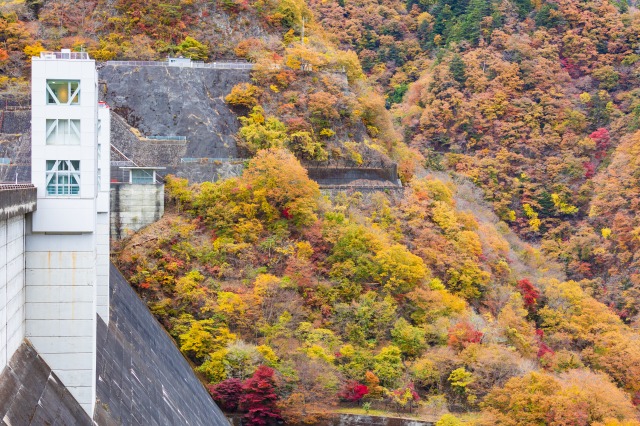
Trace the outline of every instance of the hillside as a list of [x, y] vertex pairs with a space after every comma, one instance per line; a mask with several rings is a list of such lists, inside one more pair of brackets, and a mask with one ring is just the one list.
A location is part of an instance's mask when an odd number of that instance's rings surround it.
[[[640, 394], [638, 331], [640, 278], [640, 171], [638, 13], [634, 4], [614, 1], [490, 1], [304, 0], [128, 1], [0, 1], [0, 90], [5, 101], [25, 96], [30, 54], [63, 46], [86, 49], [95, 59], [161, 59], [170, 53], [199, 60], [242, 59], [255, 63], [249, 79], [239, 79], [227, 93], [211, 93], [212, 82], [192, 84], [189, 77], [168, 76], [187, 100], [135, 93], [127, 100], [123, 86], [106, 94], [131, 125], [148, 134], [188, 131], [199, 135], [185, 151], [194, 156], [236, 155], [252, 159], [240, 177], [192, 185], [183, 179], [168, 178], [167, 189], [172, 208], [163, 219], [116, 247], [113, 257], [212, 388], [211, 393], [226, 410], [243, 412], [251, 421], [285, 418], [291, 425], [355, 406], [414, 415], [444, 425], [541, 424], [638, 425]], [[322, 195], [303, 166], [328, 165], [355, 167], [396, 162], [404, 191]], [[207, 117], [207, 108], [219, 108], [223, 100], [239, 118], [221, 117], [225, 131]], [[155, 77], [139, 69], [132, 86], [152, 85]], [[254, 390], [262, 387], [267, 393], [256, 400]], [[118, 69], [105, 67], [116, 83]], [[188, 108], [196, 96], [197, 112]], [[173, 115], [174, 124], [158, 118]]]
[[[477, 424], [516, 421], [518, 400], [533, 391], [536, 399], [530, 418], [520, 425], [546, 419], [551, 409], [556, 421], [579, 411], [591, 424], [611, 417], [630, 420], [637, 415], [625, 390], [634, 393], [640, 381], [632, 372], [640, 354], [632, 329], [580, 288], [576, 281], [564, 281], [560, 268], [552, 269], [537, 250], [521, 241], [483, 205], [469, 182], [430, 175], [414, 179], [401, 199], [391, 199], [382, 193], [363, 199], [361, 193], [327, 202], [292, 155], [282, 150], [260, 151], [240, 178], [188, 187], [186, 180], [169, 180], [169, 195], [181, 213], [169, 214], [116, 250], [119, 265], [202, 373], [213, 384], [212, 393], [222, 405], [232, 409], [241, 390], [232, 388], [263, 364], [277, 371], [280, 413], [290, 422], [322, 417], [341, 401], [368, 401], [374, 408], [418, 413], [422, 418], [435, 419], [444, 411], [482, 410]], [[606, 387], [609, 400], [592, 397]]]

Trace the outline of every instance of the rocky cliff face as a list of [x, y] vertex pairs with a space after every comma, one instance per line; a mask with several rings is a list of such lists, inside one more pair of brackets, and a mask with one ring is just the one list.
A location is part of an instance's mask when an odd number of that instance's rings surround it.
[[156, 66], [106, 65], [99, 70], [101, 82], [101, 95], [114, 111], [123, 117], [129, 125], [138, 129], [146, 136], [186, 136], [188, 140], [185, 156], [190, 157], [228, 158], [237, 156], [237, 149], [234, 137], [240, 127], [236, 115], [225, 102], [224, 98], [238, 82], [249, 81], [249, 72], [244, 70], [197, 69]]

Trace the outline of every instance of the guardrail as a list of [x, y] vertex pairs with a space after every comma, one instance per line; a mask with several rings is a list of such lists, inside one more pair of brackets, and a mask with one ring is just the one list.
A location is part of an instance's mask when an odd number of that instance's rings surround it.
[[0, 191], [16, 190], [21, 189], [27, 189], [34, 188], [36, 187], [32, 184], [25, 184], [5, 183], [0, 183]]
[[218, 162], [237, 162], [239, 163], [248, 160], [244, 158], [214, 158], [205, 157], [201, 158], [180, 158], [180, 163], [186, 164], [191, 163], [206, 164]]
[[390, 184], [388, 185], [352, 185], [346, 184], [342, 185], [340, 184], [336, 184], [324, 185], [320, 184], [319, 186], [321, 190], [351, 190], [355, 191], [368, 190], [376, 190], [380, 191], [389, 190], [393, 191], [405, 189], [402, 186]]
[[386, 162], [378, 160], [365, 160], [359, 164], [355, 162], [340, 160], [330, 161], [319, 162], [307, 161], [302, 161], [301, 164], [308, 169], [391, 169], [397, 167], [397, 164], [392, 162]]
[[47, 59], [56, 59], [79, 60], [86, 60], [90, 59], [87, 52], [73, 52], [69, 51], [53, 52], [45, 51], [40, 53], [40, 58]]
[[251, 70], [254, 65], [253, 63], [243, 62], [235, 62], [227, 61], [206, 63], [193, 61], [189, 63], [181, 64], [170, 64], [165, 61], [107, 61], [106, 64], [111, 65], [138, 66], [160, 66], [165, 67], [188, 68], [220, 69], [228, 69]]
[[161, 136], [155, 135], [153, 136], [143, 136], [143, 138], [152, 140], [167, 141], [187, 141], [187, 137], [185, 136]]

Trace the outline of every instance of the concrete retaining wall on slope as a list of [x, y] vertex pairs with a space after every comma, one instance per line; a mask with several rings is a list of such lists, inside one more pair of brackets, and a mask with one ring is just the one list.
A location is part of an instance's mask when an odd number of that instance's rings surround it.
[[25, 215], [35, 210], [36, 206], [36, 187], [24, 185], [19, 187], [7, 186], [0, 186], [0, 372], [23, 342], [25, 334], [25, 280]]
[[[374, 416], [351, 414], [332, 414], [327, 418], [314, 423], [314, 426], [433, 426], [435, 423], [402, 418]], [[233, 426], [250, 426], [243, 422], [243, 414], [233, 414], [231, 418]], [[288, 426], [306, 426], [306, 424], [296, 424]]]
[[21, 134], [0, 134], [0, 158], [7, 159], [11, 162], [8, 164], [0, 163], [0, 182], [16, 182], [16, 172], [18, 183], [30, 183], [31, 179], [31, 131]]
[[112, 238], [120, 239], [160, 219], [164, 213], [164, 184], [144, 184], [112, 183], [110, 196], [111, 200], [110, 234]]
[[196, 182], [198, 183], [208, 181], [213, 182], [241, 175], [244, 169], [244, 161], [221, 161], [216, 163], [200, 164], [181, 164], [171, 171], [177, 176], [188, 179], [191, 182]]
[[[111, 129], [111, 144], [139, 166], [153, 166], [170, 167], [179, 164], [181, 158], [186, 155], [187, 143], [180, 141], [171, 142], [159, 141], [153, 141], [140, 138], [132, 132], [130, 126], [123, 118], [112, 112]], [[111, 159], [115, 159], [115, 154]]]
[[224, 98], [237, 83], [249, 81], [249, 70], [226, 70], [179, 68], [175, 67], [141, 67], [107, 64], [99, 70], [100, 78], [105, 84], [101, 85], [102, 97], [114, 111], [123, 117], [129, 125], [138, 129], [145, 135], [178, 136], [188, 136], [186, 157], [207, 157], [226, 158], [237, 157], [237, 149], [234, 137], [239, 127], [237, 116], [225, 103]]
[[328, 420], [319, 423], [318, 426], [433, 426], [433, 422], [427, 422], [408, 419], [387, 417], [361, 415], [347, 414], [339, 414]]
[[112, 265], [110, 270], [111, 292], [111, 312], [110, 323], [108, 327], [98, 318], [97, 391], [98, 398], [94, 420], [100, 425], [183, 425], [200, 426], [230, 425], [228, 421], [210, 397], [170, 337], [152, 315], [117, 269]]
[[324, 168], [308, 168], [308, 176], [322, 186], [327, 185], [347, 185], [351, 184], [355, 181], [368, 181], [372, 184], [377, 183], [388, 183], [393, 185], [397, 184], [398, 178], [396, 168], [397, 167], [393, 166], [388, 168], [334, 168], [330, 167]]
[[21, 134], [30, 132], [31, 128], [30, 124], [31, 122], [31, 109], [26, 109], [25, 110], [9, 111], [4, 111], [0, 112], [5, 117], [2, 117], [2, 126], [0, 129], [0, 133], [11, 134]]

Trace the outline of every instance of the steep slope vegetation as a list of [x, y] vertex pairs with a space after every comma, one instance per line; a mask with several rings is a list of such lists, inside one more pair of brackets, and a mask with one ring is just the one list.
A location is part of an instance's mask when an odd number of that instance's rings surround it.
[[[241, 178], [189, 187], [186, 181], [171, 179], [169, 193], [182, 214], [171, 214], [118, 249], [118, 262], [205, 377], [213, 384], [212, 392], [223, 406], [243, 393], [242, 387], [229, 391], [265, 364], [276, 372], [280, 413], [291, 422], [322, 417], [339, 401], [367, 401], [377, 408], [416, 410], [417, 401], [424, 401], [417, 413], [435, 419], [442, 410], [482, 410], [478, 422], [485, 424], [546, 419], [554, 422], [572, 415], [584, 416], [589, 424], [611, 418], [632, 420], [636, 415], [629, 396], [615, 385], [633, 394], [640, 389], [634, 369], [640, 355], [634, 331], [572, 281], [564, 282], [560, 273], [549, 270], [539, 252], [516, 239], [479, 201], [463, 180], [460, 189], [447, 178], [427, 177], [414, 179], [402, 199], [393, 201], [381, 193], [364, 200], [359, 194], [327, 202], [291, 154], [274, 149], [259, 151]], [[517, 420], [518, 399], [533, 394], [531, 418]], [[608, 402], [592, 398], [602, 387], [608, 389]], [[240, 409], [250, 410], [247, 402]]]
[[[636, 424], [640, 387], [638, 333], [638, 133], [638, 12], [621, 1], [372, 1], [235, 1], [77, 1], [3, 2], [0, 23], [0, 87], [6, 94], [24, 93], [29, 57], [44, 48], [84, 47], [97, 59], [157, 59], [173, 53], [199, 60], [237, 56], [255, 63], [251, 81], [238, 84], [224, 99], [240, 114], [239, 149], [255, 157], [241, 177], [191, 187], [181, 179], [167, 181], [176, 209], [157, 224], [124, 242], [115, 254], [120, 265], [212, 387], [211, 392], [226, 409], [245, 411], [250, 421], [311, 421], [341, 403], [370, 403], [375, 408], [411, 411], [436, 419], [445, 411], [475, 413], [464, 420], [476, 424]], [[345, 194], [326, 200], [297, 160], [353, 166], [398, 161], [406, 189], [404, 196]], [[481, 204], [471, 185], [479, 187], [490, 207]], [[447, 415], [442, 424], [459, 424], [459, 419]]]
[[[619, 183], [619, 170], [609, 164], [629, 152], [628, 143], [616, 150], [621, 140], [629, 140], [638, 127], [638, 66], [637, 43], [638, 13], [625, 2], [520, 1], [512, 2], [443, 0], [434, 2], [311, 2], [323, 25], [336, 26], [335, 39], [343, 47], [349, 46], [357, 50], [365, 71], [385, 88], [388, 104], [398, 103], [393, 112], [404, 130], [406, 143], [422, 151], [428, 167], [455, 170], [472, 178], [483, 190], [498, 216], [529, 241], [541, 241], [546, 252], [564, 264], [566, 273], [574, 279], [590, 279], [589, 289], [618, 312], [623, 319], [635, 322], [637, 295], [632, 231], [639, 226], [633, 215], [619, 214], [616, 206], [611, 212], [602, 201], [612, 191], [637, 188], [635, 183]], [[634, 196], [626, 192], [630, 197], [625, 204], [632, 207]]]

